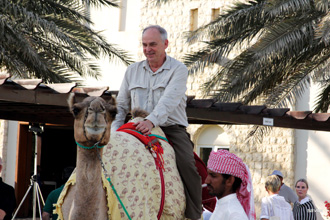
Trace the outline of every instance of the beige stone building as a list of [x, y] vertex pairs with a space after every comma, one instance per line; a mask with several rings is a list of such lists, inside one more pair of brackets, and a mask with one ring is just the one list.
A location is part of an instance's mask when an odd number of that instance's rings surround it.
[[[292, 187], [294, 183], [294, 132], [289, 129], [275, 129], [270, 136], [265, 137], [264, 144], [260, 145], [244, 143], [250, 126], [234, 126], [212, 125], [190, 125], [189, 131], [195, 144], [195, 149], [206, 162], [209, 152], [218, 148], [229, 148], [230, 152], [237, 154], [250, 168], [252, 173], [256, 210], [258, 215], [260, 212], [260, 202], [262, 197], [266, 195], [264, 187], [264, 179], [268, 175], [275, 169], [281, 170], [285, 176], [285, 180], [286, 184]], [[157, 24], [162, 26], [168, 31], [169, 45], [166, 53], [180, 60], [188, 52], [198, 47], [198, 44], [188, 45], [184, 37], [185, 33], [211, 21], [213, 17], [222, 12], [230, 5], [230, 1], [171, 1], [158, 7], [153, 4], [149, 1], [140, 1], [140, 20], [138, 32], [136, 36], [141, 40], [141, 36], [140, 31], [146, 26], [152, 24]], [[203, 97], [199, 87], [210, 73], [206, 73], [197, 78], [191, 77], [188, 82], [188, 95], [195, 95], [197, 99]], [[143, 59], [141, 44], [139, 43], [138, 55], [139, 59]], [[127, 22], [131, 19], [129, 14], [126, 15]], [[126, 1], [129, 8], [132, 1]]]
[[[318, 209], [319, 219], [323, 219], [320, 214], [325, 214], [324, 201], [330, 199], [330, 192], [328, 185], [330, 176], [325, 167], [330, 167], [330, 146], [327, 141], [328, 133], [324, 132], [305, 131], [289, 129], [275, 128], [269, 134], [264, 136], [262, 145], [251, 142], [246, 142], [246, 138], [251, 126], [247, 125], [190, 125], [188, 129], [195, 144], [195, 151], [206, 161], [210, 151], [222, 148], [228, 148], [230, 152], [237, 154], [250, 168], [253, 180], [254, 194], [257, 216], [260, 214], [260, 208], [261, 198], [267, 195], [264, 186], [265, 179], [274, 169], [281, 170], [285, 177], [284, 182], [293, 189], [295, 181], [300, 178], [308, 178], [310, 185], [309, 193], [313, 199]], [[171, 56], [180, 60], [188, 52], [198, 47], [198, 43], [190, 45], [185, 42], [185, 33], [211, 21], [214, 17], [224, 12], [226, 8], [230, 6], [231, 0], [174, 0], [157, 6], [154, 1], [144, 0], [121, 0], [122, 9], [91, 9], [92, 18], [95, 23], [95, 28], [102, 31], [109, 41], [117, 44], [130, 52], [136, 61], [144, 59], [141, 44], [141, 32], [143, 28], [151, 24], [157, 24], [162, 26], [168, 31], [169, 47], [166, 52]], [[11, 158], [15, 161], [15, 142], [17, 135], [15, 137], [15, 122], [0, 121], [0, 156], [4, 157], [8, 168], [1, 174], [6, 181], [14, 185], [13, 171], [15, 162], [7, 158]], [[118, 90], [126, 67], [116, 64], [111, 64], [106, 60], [101, 61], [103, 69], [103, 78], [98, 81], [88, 79], [89, 84], [109, 85], [111, 90]], [[211, 73], [205, 71], [202, 77], [189, 77], [187, 94], [202, 98], [200, 86]], [[303, 100], [293, 107], [293, 110], [308, 110], [312, 108], [310, 102], [313, 96], [313, 88], [306, 93]]]
[[[195, 150], [205, 161], [211, 149], [226, 148], [240, 157], [250, 168], [252, 173], [256, 211], [259, 216], [261, 198], [267, 195], [264, 186], [265, 177], [275, 169], [281, 170], [285, 177], [284, 182], [293, 189], [296, 180], [300, 178], [307, 178], [310, 185], [309, 193], [317, 207], [318, 219], [324, 219], [320, 215], [325, 214], [324, 201], [330, 199], [330, 192], [327, 188], [327, 183], [330, 178], [319, 168], [330, 165], [330, 145], [323, 141], [328, 134], [327, 132], [304, 131], [292, 129], [274, 128], [269, 134], [264, 136], [262, 144], [246, 143], [246, 138], [251, 126], [245, 125], [226, 126], [222, 125], [190, 125], [188, 129], [195, 144]], [[190, 45], [186, 43], [185, 33], [210, 22], [216, 16], [222, 13], [232, 4], [233, 0], [187, 0], [169, 1], [164, 4], [156, 5], [154, 1], [142, 0], [122, 0], [122, 9], [114, 13], [112, 9], [107, 12], [103, 11], [103, 16], [94, 16], [101, 12], [91, 13], [98, 22], [96, 28], [108, 31], [109, 40], [118, 39], [119, 44], [131, 51], [138, 60], [144, 59], [141, 44], [141, 32], [147, 25], [156, 24], [164, 27], [168, 32], [169, 46], [166, 53], [175, 58], [181, 60], [185, 53], [192, 51], [198, 47], [198, 43]], [[202, 98], [200, 86], [211, 73], [206, 71], [199, 77], [190, 77], [187, 84], [188, 88], [187, 94]], [[314, 87], [312, 87], [298, 103], [290, 109], [303, 111], [312, 109], [312, 104]], [[111, 19], [115, 13], [119, 20], [116, 22], [106, 23]], [[319, 139], [321, 143], [316, 143], [313, 139]], [[322, 165], [317, 165], [318, 161], [322, 161]], [[113, 85], [115, 90], [120, 85]], [[322, 151], [328, 153], [322, 155]], [[320, 176], [325, 176], [323, 180]]]

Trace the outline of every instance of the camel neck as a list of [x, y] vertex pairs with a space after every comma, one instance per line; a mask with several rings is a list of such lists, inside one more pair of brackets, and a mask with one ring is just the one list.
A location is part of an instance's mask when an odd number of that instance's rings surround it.
[[[103, 201], [103, 204], [107, 204], [105, 202], [106, 195], [103, 188], [102, 177], [102, 169], [101, 164], [98, 158], [96, 149], [89, 149], [89, 150], [78, 147], [77, 150], [77, 156], [76, 179], [75, 207], [76, 207], [74, 215], [77, 216], [84, 217], [84, 219], [99, 219], [95, 217], [101, 214], [90, 210], [98, 210], [100, 202]], [[102, 149], [99, 150], [100, 155], [102, 155]]]
[[[82, 184], [94, 184], [94, 181], [98, 179], [101, 180], [101, 175], [102, 171], [101, 164], [98, 158], [97, 151], [94, 147], [94, 149], [83, 149], [78, 147], [77, 150], [77, 174], [81, 174], [82, 175], [77, 175], [77, 181], [78, 183], [78, 179], [83, 179]], [[103, 151], [103, 150], [99, 149], [98, 151], [101, 156]]]

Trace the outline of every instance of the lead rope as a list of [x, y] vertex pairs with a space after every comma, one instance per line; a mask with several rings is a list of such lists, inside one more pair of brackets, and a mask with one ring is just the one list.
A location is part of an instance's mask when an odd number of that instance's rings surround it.
[[129, 214], [121, 200], [117, 192], [114, 187], [113, 183], [111, 182], [110, 177], [108, 174], [107, 170], [106, 169], [99, 153], [98, 147], [97, 149], [96, 147], [97, 153], [97, 155], [100, 162], [106, 178], [110, 184], [110, 185], [116, 196], [122, 207], [123, 207], [124, 211], [127, 216], [129, 220], [131, 220], [131, 218]]

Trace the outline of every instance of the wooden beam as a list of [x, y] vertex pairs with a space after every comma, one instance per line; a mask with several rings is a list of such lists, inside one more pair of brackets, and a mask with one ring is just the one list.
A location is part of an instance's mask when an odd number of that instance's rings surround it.
[[187, 108], [187, 112], [188, 118], [190, 122], [197, 122], [201, 124], [220, 124], [222, 123], [227, 124], [256, 125], [276, 127], [289, 128], [298, 129], [313, 130], [326, 131], [330, 131], [330, 121], [317, 121], [309, 117], [302, 119], [297, 119], [293, 117], [285, 116], [277, 116], [272, 117], [267, 115], [259, 114], [248, 114], [237, 111], [225, 112], [227, 111], [219, 111], [215, 109], [207, 108]]

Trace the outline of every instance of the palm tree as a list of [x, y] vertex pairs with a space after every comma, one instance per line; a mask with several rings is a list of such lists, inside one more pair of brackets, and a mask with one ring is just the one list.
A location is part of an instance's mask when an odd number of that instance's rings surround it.
[[[203, 46], [197, 51], [188, 54], [184, 57], [185, 63], [193, 74], [202, 73], [206, 67], [212, 67], [216, 70], [203, 87], [206, 96], [210, 96], [222, 102], [237, 101], [247, 104], [258, 102], [271, 107], [282, 107], [294, 102], [312, 81], [321, 85], [315, 110], [324, 112], [328, 110], [330, 102], [330, 81], [328, 64], [330, 53], [330, 19], [329, 8], [330, 4], [328, 0], [256, 0], [243, 3], [239, 3], [210, 23], [188, 34], [188, 42], [192, 43], [207, 38], [212, 40], [203, 41]], [[239, 54], [231, 60], [223, 59], [236, 50], [240, 50]]]
[[25, 78], [41, 78], [45, 82], [68, 82], [77, 80], [82, 76], [90, 76], [96, 78], [100, 76], [100, 70], [95, 60], [103, 56], [109, 57], [110, 61], [115, 60], [120, 61], [127, 65], [132, 62], [128, 54], [114, 45], [108, 43], [100, 33], [94, 31], [90, 26], [92, 22], [89, 18], [87, 7], [89, 5], [99, 7], [117, 7], [117, 3], [106, 0], [91, 0], [87, 1], [71, 0], [42, 0], [34, 1], [24, 0], [20, 1], [14, 0], [0, 0], [0, 70], [8, 72], [13, 76]]

